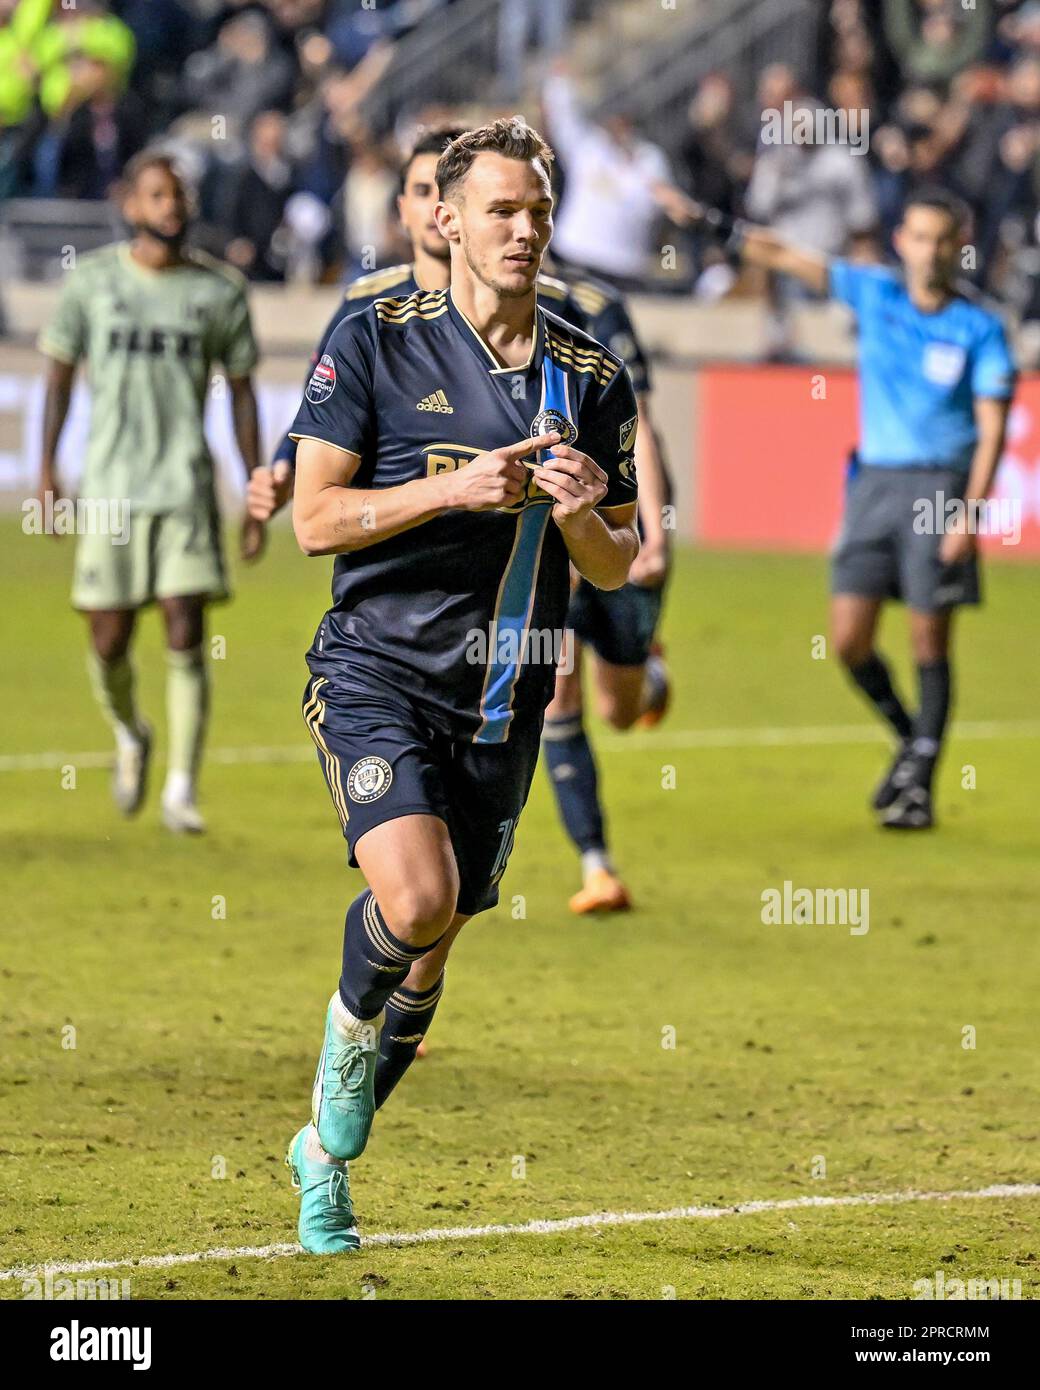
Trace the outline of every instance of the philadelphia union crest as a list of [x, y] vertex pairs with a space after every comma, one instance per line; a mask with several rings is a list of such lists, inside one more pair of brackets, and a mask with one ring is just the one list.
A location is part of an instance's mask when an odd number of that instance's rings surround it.
[[377, 756], [368, 756], [358, 761], [350, 770], [347, 780], [347, 791], [352, 800], [358, 803], [368, 803], [377, 799], [389, 789], [393, 776], [391, 767], [385, 760]]
[[533, 437], [552, 432], [558, 433], [561, 437], [561, 444], [570, 445], [577, 439], [578, 432], [576, 428], [568, 418], [559, 411], [554, 409], [547, 409], [538, 413], [531, 424], [531, 433]]

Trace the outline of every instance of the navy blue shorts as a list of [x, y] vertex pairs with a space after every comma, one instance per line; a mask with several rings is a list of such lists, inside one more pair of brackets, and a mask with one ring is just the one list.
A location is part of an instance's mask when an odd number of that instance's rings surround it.
[[470, 916], [498, 904], [499, 884], [511, 852], [517, 822], [527, 799], [539, 753], [542, 717], [516, 713], [505, 744], [479, 744], [432, 727], [418, 706], [397, 688], [367, 679], [359, 672], [312, 675], [305, 689], [302, 710], [347, 843], [349, 865], [357, 867], [355, 848], [362, 835], [379, 824], [410, 814], [430, 814], [446, 821], [461, 879], [456, 911]]
[[649, 588], [627, 583], [619, 589], [610, 591], [599, 590], [583, 578], [571, 595], [566, 623], [581, 641], [591, 646], [604, 662], [621, 666], [640, 666], [646, 662], [659, 620], [664, 587]]

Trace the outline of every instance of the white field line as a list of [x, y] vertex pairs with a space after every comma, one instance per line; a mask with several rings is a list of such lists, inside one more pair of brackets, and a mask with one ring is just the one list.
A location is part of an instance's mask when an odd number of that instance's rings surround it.
[[[890, 742], [880, 725], [825, 725], [672, 730], [606, 735], [595, 739], [596, 748], [612, 753], [681, 748], [728, 748], [739, 749], [885, 743]], [[64, 753], [52, 752], [0, 755], [0, 772], [53, 771], [72, 764], [78, 770], [111, 768], [113, 753], [96, 751]], [[314, 747], [303, 743], [289, 746], [228, 748], [209, 750], [205, 756], [208, 763], [226, 765], [309, 763], [315, 759]], [[954, 721], [950, 736], [967, 739], [1040, 738], [1040, 721]]]
[[[363, 1237], [363, 1247], [396, 1247], [487, 1238], [554, 1234], [577, 1230], [660, 1222], [715, 1219], [722, 1217], [812, 1209], [894, 1205], [911, 1203], [1040, 1197], [1040, 1184], [1000, 1184], [968, 1191], [871, 1193], [843, 1196], [809, 1196], [786, 1199], [755, 1200], [729, 1207], [693, 1206], [641, 1212], [601, 1212], [553, 1220], [533, 1220], [525, 1223], [427, 1229], [410, 1233], [382, 1233]], [[148, 1269], [231, 1259], [259, 1258], [274, 1259], [303, 1253], [299, 1243], [287, 1243], [262, 1246], [212, 1249], [187, 1253], [76, 1262], [60, 1262], [0, 1270], [0, 1281], [38, 1277], [48, 1272], [55, 1274], [86, 1274], [104, 1270], [127, 1268]]]

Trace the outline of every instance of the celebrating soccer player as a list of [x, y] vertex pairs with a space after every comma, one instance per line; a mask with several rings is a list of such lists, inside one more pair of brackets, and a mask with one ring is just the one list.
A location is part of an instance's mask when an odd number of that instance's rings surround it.
[[450, 288], [383, 299], [339, 324], [315, 368], [291, 434], [298, 444], [293, 516], [298, 541], [308, 555], [336, 555], [332, 603], [310, 647], [304, 712], [348, 847], [369, 885], [346, 911], [340, 984], [330, 1002], [312, 1097], [312, 1120], [292, 1140], [288, 1159], [301, 1194], [300, 1239], [308, 1251], [351, 1250], [359, 1244], [349, 1193], [347, 1163], [365, 1149], [374, 1115], [410, 1063], [440, 997], [448, 947], [468, 917], [494, 906], [534, 770], [568, 605], [570, 564], [599, 588], [620, 588], [638, 551], [634, 466], [636, 403], [628, 375], [615, 355], [537, 304], [537, 274], [552, 231], [551, 150], [518, 116], [460, 136], [436, 164], [436, 224], [450, 247]]
[[[735, 226], [732, 237], [746, 262], [796, 277], [821, 294], [828, 292], [854, 310], [859, 340], [860, 442], [850, 467], [843, 525], [832, 559], [832, 643], [854, 681], [894, 731], [898, 741], [896, 756], [872, 799], [885, 827], [922, 830], [933, 825], [932, 785], [951, 706], [951, 642], [955, 607], [979, 602], [977, 526], [1001, 456], [1015, 373], [1001, 320], [957, 285], [963, 215], [957, 202], [941, 190], [919, 192], [909, 199], [893, 241], [904, 272], [828, 259], [787, 245], [766, 229]], [[874, 646], [881, 606], [887, 598], [900, 598], [909, 608], [911, 645], [918, 678], [919, 708], [912, 718], [895, 689], [888, 666]], [[689, 205], [690, 218], [704, 218], [705, 210]], [[954, 504], [948, 525], [946, 501]]]
[[[258, 358], [243, 281], [236, 271], [185, 245], [190, 199], [170, 157], [148, 151], [132, 161], [125, 172], [123, 212], [132, 230], [131, 239], [85, 256], [67, 279], [55, 317], [40, 338], [40, 349], [51, 361], [46, 393], [41, 492], [61, 496], [56, 457], [78, 363], [87, 360], [92, 398], [90, 438], [80, 490], [81, 498], [129, 509], [125, 530], [78, 536], [72, 603], [88, 617], [91, 638], [90, 669], [95, 694], [117, 738], [113, 796], [123, 814], [136, 814], [145, 796], [152, 735], [137, 706], [130, 651], [138, 610], [155, 600], [163, 611], [167, 642], [168, 770], [161, 804], [164, 824], [175, 832], [200, 833], [206, 828], [197, 806], [196, 787], [208, 712], [208, 678], [203, 649], [205, 605], [228, 594], [212, 463], [204, 435], [204, 406], [213, 362], [222, 362], [228, 376], [237, 444], [248, 472], [259, 464], [257, 411], [251, 376]], [[247, 516], [241, 534], [241, 557], [253, 560], [263, 550], [264, 524]]]
[[[600, 713], [617, 730], [657, 723], [666, 710], [670, 689], [663, 658], [655, 640], [668, 564], [668, 534], [664, 522], [669, 487], [651, 414], [649, 366], [621, 295], [608, 284], [585, 277], [571, 285], [543, 273], [537, 279], [538, 302], [608, 347], [624, 361], [636, 392], [638, 425], [635, 460], [640, 481], [638, 509], [642, 547], [623, 588], [607, 593], [580, 579], [573, 592], [567, 620], [569, 649], [543, 729], [545, 757], [562, 823], [581, 857], [583, 887], [569, 899], [576, 913], [624, 910], [630, 906], [629, 894], [610, 856], [595, 759], [583, 720], [582, 646], [589, 645], [594, 655], [594, 681]], [[435, 221], [437, 160], [450, 140], [463, 133], [462, 128], [440, 127], [422, 132], [403, 164], [397, 214], [413, 248], [413, 262], [364, 274], [349, 286], [323, 335], [312, 363], [319, 361], [335, 328], [344, 318], [370, 307], [379, 298], [447, 288], [450, 271], [450, 247]], [[278, 447], [271, 469], [259, 468], [250, 479], [249, 502], [252, 514], [266, 521], [290, 498], [297, 445], [287, 434]], [[444, 409], [439, 400], [433, 397], [421, 407], [435, 413]]]

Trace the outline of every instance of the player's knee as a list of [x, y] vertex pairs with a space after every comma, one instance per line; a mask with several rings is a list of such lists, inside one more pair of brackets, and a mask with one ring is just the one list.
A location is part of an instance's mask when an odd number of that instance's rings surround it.
[[438, 876], [424, 880], [420, 878], [399, 885], [390, 892], [381, 894], [379, 900], [380, 911], [389, 929], [401, 940], [414, 945], [423, 945], [438, 939], [447, 929], [455, 914], [458, 891], [458, 877]]
[[873, 639], [871, 633], [861, 633], [854, 629], [837, 629], [832, 635], [832, 646], [836, 655], [846, 667], [853, 669], [863, 664], [871, 655]]

